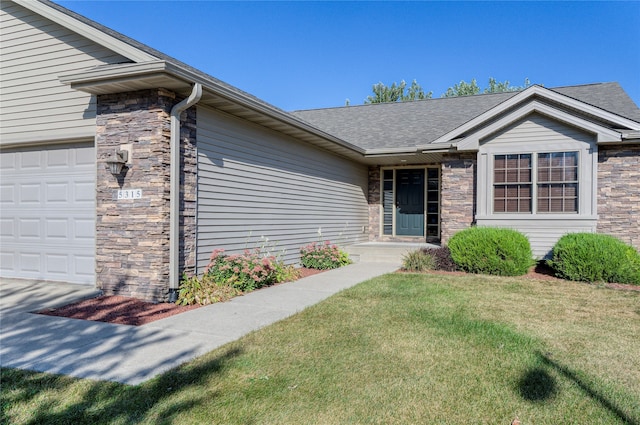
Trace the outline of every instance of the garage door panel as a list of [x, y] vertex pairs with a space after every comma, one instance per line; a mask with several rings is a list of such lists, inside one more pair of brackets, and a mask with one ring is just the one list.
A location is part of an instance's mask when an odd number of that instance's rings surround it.
[[95, 152], [91, 143], [46, 147], [34, 147], [5, 151], [0, 154], [1, 173], [0, 200], [2, 207], [0, 214], [0, 270], [2, 276], [63, 281], [94, 284], [95, 262]]

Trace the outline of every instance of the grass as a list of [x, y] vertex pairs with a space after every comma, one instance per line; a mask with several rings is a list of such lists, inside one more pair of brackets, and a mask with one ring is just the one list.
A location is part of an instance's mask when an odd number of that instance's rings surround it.
[[420, 423], [457, 424], [508, 424], [517, 416], [523, 424], [640, 424], [640, 293], [577, 283], [478, 276], [393, 274], [367, 281], [297, 315], [226, 346], [137, 387], [7, 369], [2, 369], [1, 423], [38, 424], [214, 423], [219, 424], [397, 424]]

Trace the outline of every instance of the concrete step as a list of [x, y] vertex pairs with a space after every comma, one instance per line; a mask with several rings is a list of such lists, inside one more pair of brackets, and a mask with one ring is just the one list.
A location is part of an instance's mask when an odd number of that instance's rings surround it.
[[427, 243], [412, 243], [390, 242], [366, 242], [345, 247], [345, 251], [348, 253], [350, 258], [355, 262], [391, 262], [400, 264], [404, 256], [409, 252], [424, 248], [434, 248], [439, 246]]

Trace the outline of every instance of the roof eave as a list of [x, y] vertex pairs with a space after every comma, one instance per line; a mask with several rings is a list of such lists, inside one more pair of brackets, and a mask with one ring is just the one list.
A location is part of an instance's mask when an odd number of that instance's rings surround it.
[[182, 95], [188, 94], [194, 82], [202, 84], [204, 93], [201, 103], [286, 134], [301, 138], [306, 141], [323, 148], [358, 161], [362, 160], [365, 150], [323, 131], [292, 115], [242, 92], [232, 90], [212, 79], [208, 79], [189, 70], [167, 61], [157, 60], [141, 63], [131, 63], [101, 66], [60, 76], [60, 81], [74, 89], [97, 95], [157, 88], [165, 88]]

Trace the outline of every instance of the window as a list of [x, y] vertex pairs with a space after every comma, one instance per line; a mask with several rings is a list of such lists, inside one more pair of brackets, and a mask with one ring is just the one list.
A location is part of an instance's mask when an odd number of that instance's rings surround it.
[[512, 154], [510, 155], [496, 155], [494, 158], [494, 212], [522, 213], [531, 212], [532, 202], [532, 172], [531, 154]]
[[551, 153], [494, 155], [494, 213], [531, 213], [535, 204], [535, 213], [578, 213], [578, 152], [555, 152]]

